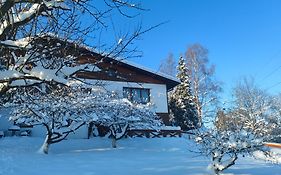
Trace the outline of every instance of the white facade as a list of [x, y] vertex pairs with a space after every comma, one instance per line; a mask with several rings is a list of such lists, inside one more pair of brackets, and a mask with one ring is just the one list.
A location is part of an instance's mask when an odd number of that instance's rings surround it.
[[109, 81], [103, 81], [104, 85], [104, 87], [106, 90], [113, 91], [119, 94], [121, 98], [122, 96], [123, 98], [123, 89], [124, 87], [137, 88], [141, 88], [150, 89], [150, 101], [153, 105], [155, 108], [155, 112], [158, 113], [168, 113], [167, 94], [166, 84], [161, 84], [141, 83], [129, 82]]

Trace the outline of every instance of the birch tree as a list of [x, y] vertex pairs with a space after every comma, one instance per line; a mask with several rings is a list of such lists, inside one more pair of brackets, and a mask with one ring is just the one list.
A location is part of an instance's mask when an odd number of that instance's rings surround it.
[[199, 44], [192, 44], [187, 50], [185, 54], [186, 64], [188, 70], [188, 74], [190, 78], [191, 86], [191, 90], [194, 97], [196, 108], [200, 122], [202, 124], [202, 118], [206, 116], [210, 115], [210, 112], [215, 112], [213, 107], [218, 101], [218, 95], [221, 91], [221, 87], [219, 83], [215, 79], [214, 75], [215, 71], [215, 65], [209, 65], [208, 50]]
[[161, 72], [171, 76], [175, 76], [176, 74], [176, 62], [174, 58], [173, 54], [170, 53], [166, 59], [162, 60], [162, 61], [159, 67], [159, 72]]

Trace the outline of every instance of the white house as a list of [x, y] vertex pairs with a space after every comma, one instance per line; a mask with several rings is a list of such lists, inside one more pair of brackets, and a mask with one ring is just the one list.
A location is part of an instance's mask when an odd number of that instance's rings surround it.
[[[96, 66], [100, 68], [100, 71], [94, 72], [81, 71], [76, 74], [77, 77], [84, 79], [87, 81], [98, 81], [102, 83], [104, 88], [108, 90], [113, 91], [118, 94], [122, 97], [127, 98], [132, 101], [138, 103], [152, 103], [155, 111], [162, 119], [164, 123], [168, 125], [169, 123], [168, 109], [167, 92], [177, 85], [179, 84], [179, 80], [173, 77], [160, 73], [154, 71], [139, 65], [134, 64], [127, 61], [114, 59], [109, 57], [103, 57], [99, 54], [88, 50], [84, 48], [83, 53], [78, 59], [80, 64], [89, 63], [95, 64]], [[7, 131], [12, 125], [12, 123], [7, 121], [7, 117], [9, 114], [9, 109], [1, 110], [0, 108], [0, 113], [2, 116], [0, 119], [0, 131]], [[22, 131], [26, 129], [31, 130], [32, 136], [41, 136], [45, 135], [45, 131], [40, 127], [37, 126], [32, 128], [21, 128]], [[86, 125], [70, 137], [87, 138], [88, 136], [88, 129]], [[102, 62], [98, 62], [98, 60], [102, 59], [104, 60]]]
[[121, 96], [125, 97], [132, 101], [139, 103], [152, 103], [155, 107], [156, 112], [162, 119], [165, 124], [169, 124], [168, 111], [168, 103], [167, 92], [180, 83], [178, 79], [174, 77], [161, 73], [154, 71], [140, 65], [130, 62], [126, 60], [119, 60], [113, 59], [109, 57], [103, 58], [98, 54], [91, 52], [80, 57], [80, 63], [96, 63], [100, 58], [104, 61], [96, 65], [101, 69], [97, 72], [81, 72], [76, 75], [81, 78], [85, 78], [88, 80], [101, 80], [105, 88], [109, 90], [113, 91], [117, 93]]

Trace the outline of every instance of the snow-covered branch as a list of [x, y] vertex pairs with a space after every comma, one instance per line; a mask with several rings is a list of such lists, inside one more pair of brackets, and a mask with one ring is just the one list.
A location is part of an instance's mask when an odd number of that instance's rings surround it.
[[49, 93], [43, 93], [32, 87], [21, 90], [14, 91], [13, 101], [9, 105], [13, 107], [14, 110], [10, 119], [14, 121], [17, 124], [23, 124], [32, 126], [40, 124], [46, 128], [47, 134], [45, 142], [42, 150], [47, 154], [49, 145], [63, 140], [71, 133], [75, 131], [85, 124], [93, 123], [102, 125], [110, 128], [112, 136], [116, 147], [116, 141], [120, 139], [125, 135], [128, 128], [134, 128], [157, 129], [163, 125], [157, 115], [144, 105], [135, 105], [125, 99], [120, 99], [113, 94], [101, 91], [100, 88], [89, 91], [85, 91], [85, 89], [78, 86], [74, 86], [70, 87], [57, 85], [58, 86]]
[[[38, 0], [6, 0], [1, 2], [0, 7], [0, 95], [4, 95], [11, 87], [24, 87], [36, 85], [42, 83], [58, 83], [67, 84], [68, 80], [72, 78], [75, 73], [80, 70], [86, 71], [90, 70], [88, 65], [80, 65], [76, 62], [81, 53], [79, 49], [85, 50], [84, 46], [89, 34], [100, 33], [99, 28], [107, 27], [102, 20], [107, 19], [107, 14], [115, 10], [119, 11], [122, 7], [142, 10], [137, 8], [137, 5], [130, 5], [124, 1], [104, 1], [106, 5], [104, 9], [96, 8], [95, 3], [88, 0], [50, 0], [46, 1]], [[148, 30], [141, 31], [141, 27], [130, 35], [129, 33], [121, 37], [123, 42], [114, 43], [113, 47], [109, 47], [109, 51], [104, 48], [98, 48], [101, 52], [101, 58], [106, 57], [108, 53], [115, 58], [123, 54], [131, 54], [136, 50], [129, 51], [128, 47], [134, 42], [132, 41]], [[79, 21], [84, 17], [94, 20], [90, 25]], [[92, 44], [92, 48], [100, 47]], [[88, 51], [92, 50], [87, 47]], [[122, 13], [120, 14], [126, 16]]]

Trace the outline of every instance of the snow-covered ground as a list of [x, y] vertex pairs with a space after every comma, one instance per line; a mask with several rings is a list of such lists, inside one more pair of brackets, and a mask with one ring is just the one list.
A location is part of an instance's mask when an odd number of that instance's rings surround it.
[[[36, 152], [44, 141], [40, 138], [20, 137], [7, 137], [0, 139], [0, 174], [7, 175], [99, 175], [189, 175], [203, 175], [212, 174], [208, 167], [209, 162], [207, 158], [198, 156], [197, 154], [189, 151], [195, 148], [186, 138], [161, 138], [149, 139], [143, 138], [125, 139], [118, 141], [118, 149], [111, 148], [111, 144], [109, 139], [100, 138], [86, 139], [79, 139], [66, 140], [51, 146], [49, 155], [43, 155]], [[281, 166], [263, 162], [250, 158], [240, 158], [235, 166], [225, 172], [225, 174], [246, 175], [265, 175], [263, 174], [277, 175], [281, 174]]]

